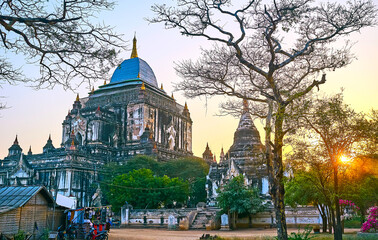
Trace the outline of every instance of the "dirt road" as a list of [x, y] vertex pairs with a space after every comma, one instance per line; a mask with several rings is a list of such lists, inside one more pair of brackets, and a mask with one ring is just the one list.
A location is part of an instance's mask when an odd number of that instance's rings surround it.
[[[233, 231], [211, 231], [201, 230], [179, 231], [171, 231], [164, 229], [136, 229], [123, 228], [119, 229], [111, 229], [109, 237], [110, 240], [197, 240], [204, 234], [209, 234], [212, 236], [216, 235], [224, 237], [253, 237], [272, 236], [276, 236], [276, 229], [244, 229]], [[297, 232], [299, 229], [288, 229], [288, 233], [293, 232]], [[357, 229], [346, 229], [346, 232], [350, 232], [357, 231]]]

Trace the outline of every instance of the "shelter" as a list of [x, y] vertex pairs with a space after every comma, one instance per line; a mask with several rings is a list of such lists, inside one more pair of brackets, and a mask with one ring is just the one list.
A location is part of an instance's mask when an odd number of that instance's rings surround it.
[[[11, 235], [16, 234], [20, 231], [26, 232], [24, 234], [38, 236], [42, 235], [46, 228], [52, 229], [51, 225], [53, 214], [53, 208], [54, 200], [45, 187], [41, 186], [12, 186], [8, 187], [4, 187], [0, 188], [0, 233], [6, 235]], [[55, 219], [59, 218], [60, 214], [56, 212]], [[61, 223], [54, 221], [56, 222], [55, 226]]]

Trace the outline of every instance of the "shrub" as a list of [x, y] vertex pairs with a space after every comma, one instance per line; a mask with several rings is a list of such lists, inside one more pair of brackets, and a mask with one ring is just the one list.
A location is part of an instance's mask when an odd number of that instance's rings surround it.
[[313, 238], [315, 236], [309, 236], [312, 230], [312, 227], [308, 226], [306, 226], [303, 232], [300, 232], [300, 228], [298, 229], [298, 233], [296, 233], [292, 232], [288, 237], [288, 240], [308, 240]]
[[377, 220], [378, 216], [378, 206], [374, 206], [370, 208], [369, 209], [369, 215], [367, 221], [363, 223], [362, 228], [361, 226], [361, 231], [364, 232], [376, 232], [378, 228]]

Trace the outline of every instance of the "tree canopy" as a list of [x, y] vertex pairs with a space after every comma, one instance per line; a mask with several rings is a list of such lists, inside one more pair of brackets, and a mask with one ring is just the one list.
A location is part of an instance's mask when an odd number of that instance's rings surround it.
[[165, 174], [170, 177], [177, 177], [183, 180], [187, 180], [190, 185], [188, 206], [195, 207], [198, 202], [206, 202], [207, 193], [205, 189], [206, 179], [206, 175], [208, 174], [209, 168], [208, 164], [202, 159], [198, 158], [180, 158], [182, 159], [171, 160], [163, 164], [162, 169], [162, 174]]
[[[305, 113], [299, 117], [298, 127], [288, 140], [294, 150], [288, 155], [289, 165], [294, 174], [294, 178], [290, 180], [287, 186], [288, 198], [289, 202], [306, 203], [311, 203], [317, 206], [324, 216], [324, 210], [321, 209], [323, 204], [327, 208], [334, 224], [334, 229], [341, 231], [341, 213], [339, 203], [339, 199], [344, 197], [347, 189], [353, 189], [362, 193], [367, 189], [372, 189], [368, 186], [362, 184], [366, 181], [372, 183], [377, 180], [375, 175], [366, 170], [365, 164], [369, 161], [365, 161], [358, 160], [360, 156], [372, 153], [370, 148], [365, 146], [375, 145], [377, 138], [376, 126], [378, 122], [366, 114], [356, 112], [348, 105], [344, 103], [342, 94], [338, 94], [328, 97], [309, 99], [306, 105], [307, 108]], [[372, 195], [366, 195], [366, 202], [361, 206], [366, 210], [366, 203], [371, 202]], [[342, 158], [349, 159], [349, 163], [342, 162]], [[303, 194], [303, 198], [295, 198], [299, 194]], [[308, 187], [312, 188], [314, 192], [311, 192]], [[311, 186], [307, 185], [307, 181], [311, 183]], [[359, 169], [359, 171], [353, 170], [353, 168]], [[359, 182], [359, 186], [354, 185]], [[354, 201], [359, 201], [355, 197]], [[359, 203], [363, 203], [361, 198]], [[306, 180], [306, 183], [301, 181]]]
[[[175, 159], [164, 162], [159, 162], [155, 159], [151, 157], [142, 155], [137, 155], [122, 165], [115, 163], [108, 163], [101, 171], [102, 180], [101, 181], [101, 188], [107, 201], [111, 203], [113, 196], [117, 193], [116, 191], [112, 192], [110, 187], [118, 176], [132, 172], [133, 170], [148, 169], [157, 177], [168, 177], [172, 179], [177, 179], [188, 185], [188, 192], [185, 192], [187, 198], [184, 202], [180, 202], [180, 204], [186, 204], [193, 207], [199, 202], [206, 202], [206, 197], [205, 182], [209, 167], [202, 159], [196, 158], [189, 158]], [[164, 204], [166, 207], [171, 205]], [[189, 196], [189, 200], [187, 203], [188, 198]], [[157, 192], [161, 190], [156, 190]]]
[[133, 170], [128, 173], [120, 175], [114, 178], [110, 186], [109, 186], [111, 198], [108, 199], [114, 208], [117, 209], [124, 205], [126, 201], [134, 207], [138, 209], [155, 208], [160, 208], [161, 206], [165, 206], [174, 202], [179, 202], [183, 203], [187, 200], [188, 192], [188, 183], [178, 178], [170, 178], [165, 175], [161, 177], [155, 176], [151, 170], [142, 168], [138, 170]]
[[236, 221], [238, 214], [242, 214], [246, 213], [253, 214], [263, 211], [264, 206], [260, 197], [257, 189], [252, 189], [248, 188], [245, 184], [245, 180], [243, 175], [239, 175], [231, 179], [228, 183], [218, 190], [218, 195], [217, 199], [219, 206], [222, 210], [224, 212], [232, 216], [234, 224], [233, 224], [235, 229], [236, 225]]
[[[34, 87], [52, 87], [56, 85], [61, 85], [65, 88], [75, 88], [84, 82], [92, 85], [93, 81], [105, 79], [111, 67], [118, 63], [117, 56], [118, 51], [124, 48], [123, 39], [113, 31], [112, 27], [102, 24], [93, 23], [102, 10], [111, 10], [115, 4], [107, 0], [94, 1], [90, 0], [73, 1], [67, 0], [48, 1], [32, 0], [20, 0], [16, 1], [2, 0], [0, 4], [0, 44], [1, 52], [5, 53], [0, 59], [0, 84], [12, 84], [18, 81], [34, 81]], [[10, 58], [11, 54], [23, 55], [27, 64], [35, 64], [39, 66], [39, 77], [33, 79], [24, 75], [20, 65], [18, 66]]]

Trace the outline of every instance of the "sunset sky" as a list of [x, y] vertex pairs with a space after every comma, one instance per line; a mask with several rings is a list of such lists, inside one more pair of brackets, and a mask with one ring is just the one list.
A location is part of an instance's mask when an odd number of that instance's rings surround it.
[[[0, 95], [5, 97], [1, 101], [6, 103], [8, 108], [0, 111], [0, 160], [7, 156], [8, 150], [17, 134], [20, 145], [26, 154], [31, 144], [33, 153], [40, 153], [50, 133], [55, 147], [60, 147], [62, 134], [61, 124], [74, 101], [77, 93], [82, 97], [86, 97], [89, 90], [84, 85], [74, 92], [64, 90], [60, 87], [56, 87], [52, 90], [34, 90], [25, 84], [18, 84], [17, 86], [3, 85], [0, 89]], [[124, 39], [129, 41], [129, 48], [135, 31], [138, 39], [138, 55], [150, 65], [157, 78], [158, 84], [163, 83], [165, 91], [170, 95], [173, 90], [173, 84], [181, 81], [174, 71], [174, 63], [186, 59], [195, 59], [199, 56], [201, 47], [206, 48], [210, 46], [210, 42], [199, 38], [190, 38], [182, 36], [177, 30], [165, 30], [163, 24], [149, 24], [144, 18], [154, 16], [149, 7], [155, 2], [165, 2], [148, 0], [139, 1], [131, 0], [119, 0], [113, 12], [102, 12], [99, 20], [115, 27], [116, 32], [123, 34]], [[359, 33], [352, 34], [349, 38], [356, 43], [352, 49], [357, 58], [348, 67], [327, 73], [327, 83], [321, 86], [321, 91], [329, 94], [340, 92], [340, 88], [344, 88], [345, 101], [358, 111], [368, 111], [373, 108], [378, 109], [378, 27], [365, 29]], [[221, 97], [209, 99], [185, 99], [181, 93], [174, 92], [175, 99], [182, 105], [187, 102], [193, 122], [193, 151], [195, 156], [202, 156], [207, 142], [218, 160], [220, 151], [223, 145], [225, 152], [232, 145], [233, 135], [239, 120], [230, 116], [221, 117], [215, 116], [219, 111], [218, 105], [222, 101]], [[38, 73], [38, 69], [24, 64], [24, 71], [30, 76]], [[124, 51], [121, 56], [125, 59], [130, 58], [130, 51]], [[22, 56], [14, 57], [14, 61], [22, 61]], [[96, 87], [103, 84], [103, 81], [97, 83]], [[254, 123], [259, 126], [259, 119]], [[378, 6], [378, 0], [374, 2]]]

